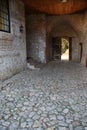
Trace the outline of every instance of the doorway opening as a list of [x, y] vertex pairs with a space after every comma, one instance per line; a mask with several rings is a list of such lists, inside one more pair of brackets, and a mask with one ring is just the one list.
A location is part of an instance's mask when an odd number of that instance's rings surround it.
[[69, 61], [69, 52], [70, 54], [69, 47], [69, 42], [68, 38], [61, 38], [61, 60], [65, 60]]
[[70, 37], [53, 37], [52, 40], [52, 60], [65, 60], [69, 61], [72, 60], [72, 38]]

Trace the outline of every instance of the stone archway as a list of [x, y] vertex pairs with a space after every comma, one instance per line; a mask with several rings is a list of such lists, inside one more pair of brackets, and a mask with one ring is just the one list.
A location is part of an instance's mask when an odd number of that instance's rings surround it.
[[78, 56], [79, 52], [79, 39], [78, 34], [71, 25], [67, 22], [64, 23], [66, 24], [59, 22], [61, 23], [57, 23], [57, 25], [53, 24], [56, 26], [53, 27], [52, 25], [52, 28], [48, 34], [47, 37], [48, 42], [47, 40], [47, 46], [50, 46], [46, 48], [50, 48], [48, 49], [50, 50], [47, 49], [47, 52], [49, 52], [49, 57], [47, 57], [48, 59], [46, 60], [51, 60], [52, 54], [52, 45], [51, 47], [52, 43], [52, 38], [55, 37], [60, 37], [58, 38], [67, 37], [69, 40], [71, 44], [72, 42], [72, 45], [70, 47], [70, 51], [71, 55], [70, 56], [70, 60], [76, 61], [80, 61], [79, 54]]
[[[59, 36], [61, 34], [61, 30], [63, 29], [60, 29], [64, 27], [62, 26], [66, 26], [64, 30], [64, 31], [67, 30], [68, 37], [69, 35], [70, 37], [71, 32], [70, 34], [69, 28], [74, 31], [74, 35], [77, 35], [73, 37], [72, 38], [72, 42], [75, 44], [72, 44], [72, 49], [74, 46], [74, 45], [78, 46], [78, 52], [77, 51], [76, 47], [74, 50], [73, 48], [73, 57], [71, 58], [75, 58], [76, 56], [76, 59], [74, 60], [78, 61], [85, 65], [86, 65], [87, 48], [87, 36], [86, 38], [87, 31], [86, 26], [87, 28], [87, 12], [83, 13], [85, 14], [78, 14], [68, 15], [58, 16], [52, 15], [54, 16], [48, 16], [47, 19], [47, 42], [46, 57], [48, 62], [50, 59], [50, 51], [49, 49], [51, 41], [51, 34], [53, 30], [57, 29], [57, 31], [56, 31], [58, 34]], [[80, 42], [83, 43], [83, 50], [82, 54], [81, 61], [80, 60], [80, 49], [79, 44]], [[62, 36], [64, 36], [63, 32], [64, 33], [63, 31], [62, 31]], [[77, 56], [76, 52], [77, 53], [78, 53], [78, 58]], [[60, 32], [60, 34], [58, 33]], [[59, 29], [59, 32], [58, 31]]]

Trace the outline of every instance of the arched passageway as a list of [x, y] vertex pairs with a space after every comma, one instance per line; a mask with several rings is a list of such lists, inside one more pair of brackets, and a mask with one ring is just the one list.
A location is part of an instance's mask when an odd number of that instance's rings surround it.
[[[86, 27], [86, 16], [85, 12], [83, 16], [83, 14], [70, 15], [56, 16], [48, 16], [47, 19], [47, 31], [46, 35], [47, 37], [46, 42], [47, 42], [46, 46], [47, 44], [46, 53], [46, 57], [47, 61], [50, 61], [52, 58], [52, 45], [51, 47], [52, 42], [52, 38], [55, 37], [63, 38], [64, 37], [70, 38], [70, 42], [72, 43], [70, 50], [71, 58], [69, 58], [73, 61], [80, 62], [85, 65], [86, 65], [86, 43], [87, 39], [86, 39], [85, 35], [87, 31], [85, 27]], [[82, 46], [79, 44], [82, 43]]]
[[68, 48], [68, 56], [66, 57], [69, 57], [64, 59], [67, 60], [66, 59], [69, 61], [70, 60], [80, 62], [81, 58], [80, 54], [78, 53], [80, 52], [79, 45], [79, 35], [78, 30], [77, 30], [73, 27], [72, 27], [71, 23], [68, 22], [70, 21], [63, 21], [63, 23], [61, 19], [60, 21], [53, 24], [49, 32], [48, 31], [47, 39], [48, 37], [48, 42], [47, 40], [48, 44], [47, 45], [49, 46], [49, 50], [47, 50], [47, 52], [49, 51], [49, 56], [48, 58], [47, 56], [48, 60], [53, 60], [57, 59], [62, 60], [65, 58], [62, 57], [64, 56], [61, 56], [64, 50], [62, 47], [66, 45], [61, 45], [64, 43], [61, 43], [65, 40], [62, 41], [62, 39], [66, 39], [69, 45]]
[[[0, 130], [87, 130], [87, 69], [81, 65], [75, 62], [56, 61], [48, 62], [52, 59], [52, 50], [55, 43], [52, 44], [52, 41], [57, 41], [59, 46], [59, 52], [61, 51], [59, 43], [63, 37], [64, 38], [68, 39], [70, 45], [71, 42], [71, 47], [69, 47], [70, 59], [74, 61], [79, 61], [87, 66], [87, 11], [84, 10], [87, 9], [87, 0], [25, 0], [0, 0]], [[44, 63], [50, 62], [39, 68], [32, 68], [36, 70], [30, 70], [29, 66], [26, 61], [26, 57], [30, 58], [29, 57], [33, 58], [39, 62]], [[12, 76], [17, 73], [20, 74], [16, 75], [10, 79], [5, 81], [4, 80]], [[54, 55], [53, 54], [53, 58], [60, 58], [61, 53], [60, 55]], [[25, 27], [25, 6], [26, 8], [26, 30]], [[30, 14], [30, 10], [34, 14]], [[27, 49], [27, 56], [26, 55], [26, 47]], [[26, 70], [20, 73], [19, 72], [23, 70]], [[27, 48], [26, 46], [26, 40], [27, 42]], [[55, 50], [57, 45], [56, 43]], [[54, 49], [53, 53], [55, 53]]]

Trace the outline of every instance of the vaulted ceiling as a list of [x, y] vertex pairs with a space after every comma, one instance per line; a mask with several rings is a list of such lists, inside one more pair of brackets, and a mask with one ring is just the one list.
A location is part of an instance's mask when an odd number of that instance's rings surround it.
[[87, 0], [23, 0], [24, 4], [25, 2], [26, 11], [29, 13], [38, 13], [53, 14], [70, 14], [82, 11], [86, 9], [87, 9]]

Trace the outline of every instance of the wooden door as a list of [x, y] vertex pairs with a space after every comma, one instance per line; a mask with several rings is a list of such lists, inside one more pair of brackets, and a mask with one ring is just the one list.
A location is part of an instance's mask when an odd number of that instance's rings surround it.
[[59, 59], [60, 61], [61, 57], [61, 38], [55, 37], [53, 38], [52, 39], [52, 59], [54, 60], [58, 60]]
[[72, 37], [70, 37], [69, 40], [69, 60], [72, 60]]

